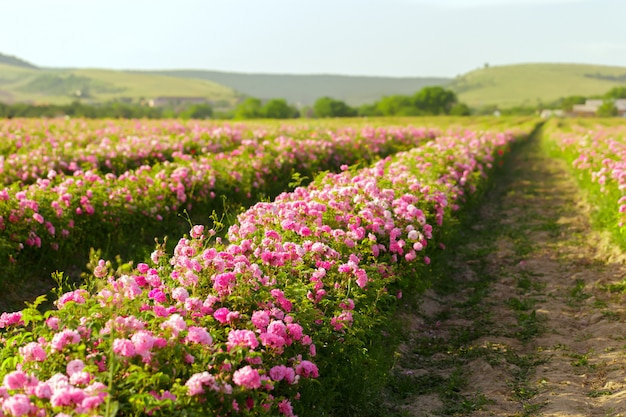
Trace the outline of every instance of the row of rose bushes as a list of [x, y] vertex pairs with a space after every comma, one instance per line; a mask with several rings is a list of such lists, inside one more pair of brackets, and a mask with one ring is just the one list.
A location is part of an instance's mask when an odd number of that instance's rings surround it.
[[[22, 258], [37, 259], [45, 253], [54, 253], [54, 257], [68, 258], [82, 248], [109, 246], [113, 251], [132, 242], [142, 245], [160, 234], [175, 233], [186, 221], [176, 215], [184, 212], [193, 219], [207, 219], [212, 212], [224, 211], [223, 195], [233, 207], [248, 206], [264, 196], [274, 196], [288, 187], [293, 172], [310, 177], [322, 170], [338, 171], [340, 165], [371, 161], [395, 152], [408, 149], [433, 138], [438, 131], [408, 127], [329, 131], [289, 129], [296, 133], [291, 136], [255, 133], [240, 126], [227, 132], [235, 146], [229, 151], [212, 153], [203, 148], [197, 154], [179, 153], [174, 159], [125, 171], [118, 175], [90, 169], [78, 169], [68, 173], [51, 170], [31, 184], [18, 182], [0, 189], [0, 265], [15, 262], [23, 251], [28, 252]], [[111, 133], [104, 129], [88, 135], [105, 137]], [[33, 155], [32, 166], [46, 166]], [[174, 131], [183, 130], [172, 121]], [[149, 143], [152, 139], [147, 135], [142, 141]], [[68, 150], [77, 147], [64, 145]], [[256, 135], [258, 139], [244, 139]]]
[[326, 129], [318, 127], [310, 128], [306, 126], [259, 126], [219, 124], [210, 122], [150, 121], [97, 121], [52, 119], [48, 120], [27, 119], [7, 121], [0, 128], [0, 181], [6, 185], [18, 182], [24, 184], [34, 183], [39, 179], [48, 177], [49, 173], [70, 175], [83, 171], [97, 171], [103, 174], [112, 173], [118, 176], [129, 170], [166, 161], [173, 162], [211, 154], [220, 154], [217, 159], [233, 154], [255, 153], [254, 147], [265, 147], [277, 137], [287, 140], [309, 141], [313, 139], [322, 147], [347, 148], [354, 149], [358, 141], [362, 148], [361, 152], [386, 155], [415, 145], [414, 139], [425, 134], [424, 129], [406, 127], [400, 128]]
[[[1, 314], [2, 346], [0, 353], [0, 416], [46, 415], [150, 415], [213, 416], [246, 415], [331, 415], [333, 409], [321, 407], [327, 397], [334, 398], [343, 390], [331, 376], [341, 368], [350, 376], [350, 364], [333, 360], [357, 354], [356, 367], [368, 366], [367, 338], [378, 337], [368, 331], [385, 322], [402, 289], [429, 278], [418, 274], [430, 261], [428, 255], [439, 246], [441, 233], [469, 195], [486, 182], [491, 168], [517, 138], [511, 134], [467, 134], [442, 137], [359, 170], [345, 167], [343, 173], [322, 175], [309, 185], [281, 195], [273, 202], [260, 202], [241, 214], [222, 241], [209, 227], [194, 226], [169, 255], [159, 246], [148, 261], [125, 273], [115, 273], [106, 261], [97, 261], [91, 278], [82, 288], [61, 294], [54, 309], [42, 314], [33, 306], [19, 312]], [[343, 378], [344, 386], [354, 382]]]
[[546, 131], [546, 139], [554, 155], [564, 159], [570, 163], [582, 188], [590, 195], [590, 200], [596, 208], [595, 218], [601, 226], [611, 230], [619, 240], [621, 245], [626, 247], [626, 125], [604, 125], [586, 126], [572, 123], [565, 128], [558, 129], [552, 128]]

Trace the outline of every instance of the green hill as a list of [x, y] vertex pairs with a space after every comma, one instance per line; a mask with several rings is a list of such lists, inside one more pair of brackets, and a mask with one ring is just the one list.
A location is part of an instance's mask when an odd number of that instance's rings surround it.
[[164, 75], [179, 77], [210, 80], [229, 87], [246, 95], [262, 99], [283, 98], [290, 102], [305, 105], [312, 105], [318, 97], [328, 96], [344, 101], [352, 105], [358, 105], [375, 102], [385, 95], [406, 94], [413, 94], [426, 86], [445, 85], [452, 80], [448, 78], [404, 77], [396, 77], [349, 76], [339, 75], [301, 75], [279, 74], [251, 74], [193, 70], [171, 70], [155, 72]]
[[0, 64], [4, 64], [9, 65], [25, 68], [37, 69], [38, 68], [34, 65], [28, 62], [17, 57], [0, 53]]
[[519, 105], [536, 105], [540, 103], [549, 103], [566, 96], [577, 95], [587, 96], [602, 95], [615, 86], [626, 86], [626, 67], [619, 67], [579, 64], [517, 64], [519, 65], [498, 66], [479, 69], [465, 74], [455, 79], [447, 86], [455, 91], [461, 100], [471, 106], [476, 107], [488, 105], [497, 105], [503, 108]]
[[160, 96], [201, 97], [221, 105], [230, 106], [237, 102], [242, 96], [230, 88], [207, 80], [182, 78], [156, 74], [143, 74], [135, 72], [98, 69], [54, 69], [42, 68], [36, 69], [7, 64], [0, 64], [0, 102], [24, 102], [58, 104], [68, 103], [79, 98], [86, 103], [104, 102], [117, 99], [138, 101], [152, 99]]
[[310, 105], [319, 97], [328, 96], [356, 105], [375, 102], [384, 96], [397, 94], [410, 95], [426, 86], [439, 85], [453, 89], [462, 101], [473, 107], [496, 105], [502, 108], [524, 105], [548, 104], [562, 97], [573, 95], [594, 96], [603, 94], [613, 87], [626, 85], [626, 67], [615, 67], [579, 64], [522, 64], [482, 68], [469, 72], [454, 79], [417, 77], [379, 77], [327, 75], [251, 74], [197, 70], [123, 71], [100, 69], [42, 68], [16, 57], [0, 54], [0, 101], [63, 104], [79, 98], [85, 103], [98, 103], [113, 100], [131, 100], [136, 102], [165, 96], [186, 97], [202, 97], [221, 107], [231, 107], [245, 95], [263, 99], [284, 98], [293, 104]]

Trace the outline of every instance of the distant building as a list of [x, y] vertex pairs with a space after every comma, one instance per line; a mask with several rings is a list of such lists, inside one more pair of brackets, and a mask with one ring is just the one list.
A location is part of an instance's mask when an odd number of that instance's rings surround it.
[[210, 104], [209, 100], [203, 97], [186, 97], [166, 96], [161, 97], [157, 97], [148, 101], [148, 105], [151, 107], [174, 107], [176, 108], [185, 107], [196, 104]]
[[[596, 116], [599, 108], [605, 101], [601, 99], [587, 99], [585, 104], [574, 105], [571, 112], [571, 116]], [[619, 116], [626, 117], [626, 99], [617, 99], [613, 101]]]
[[616, 99], [614, 103], [617, 110], [619, 116], [626, 117], [626, 99]]
[[[593, 105], [585, 103], [585, 104], [574, 104], [571, 111], [571, 115], [580, 117], [581, 116], [595, 116], [600, 105]], [[591, 100], [586, 100], [589, 101]]]

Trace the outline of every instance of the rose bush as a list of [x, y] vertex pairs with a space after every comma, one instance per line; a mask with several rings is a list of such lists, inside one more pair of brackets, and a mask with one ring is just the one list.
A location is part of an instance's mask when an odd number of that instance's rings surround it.
[[342, 173], [322, 175], [309, 185], [278, 196], [274, 202], [259, 202], [240, 215], [223, 240], [210, 228], [196, 224], [177, 244], [170, 256], [161, 246], [152, 253], [150, 262], [140, 263], [130, 271], [115, 272], [105, 260], [94, 262], [93, 276], [83, 287], [59, 295], [55, 310], [40, 313], [36, 304], [16, 313], [2, 313], [0, 320], [2, 330], [0, 412], [8, 416], [37, 415], [260, 415], [291, 415], [304, 404], [321, 403], [324, 395], [332, 397], [336, 381], [326, 375], [350, 364], [332, 362], [338, 352], [361, 352], [359, 358], [368, 358], [362, 346], [371, 335], [366, 331], [385, 321], [399, 290], [427, 277], [415, 273], [429, 261], [428, 253], [436, 248], [442, 229], [471, 193], [484, 182], [496, 159], [507, 152], [516, 135], [508, 133], [494, 134], [467, 132], [440, 137], [417, 148], [380, 160], [367, 169], [350, 169], [344, 165]]

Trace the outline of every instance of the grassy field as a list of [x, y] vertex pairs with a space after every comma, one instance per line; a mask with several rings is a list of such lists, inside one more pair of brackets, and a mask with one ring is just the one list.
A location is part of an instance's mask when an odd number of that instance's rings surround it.
[[239, 95], [232, 89], [208, 80], [181, 78], [162, 75], [100, 69], [34, 69], [0, 64], [0, 100], [5, 102], [20, 101], [57, 104], [68, 103], [77, 98], [76, 91], [80, 90], [85, 101], [102, 102], [124, 97], [135, 100], [154, 98], [160, 96], [181, 96], [204, 97], [212, 101], [222, 101], [234, 103]]
[[484, 68], [473, 71], [458, 77], [448, 86], [457, 92], [460, 100], [474, 107], [489, 105], [497, 105], [504, 108], [519, 105], [527, 105], [532, 106], [542, 103], [548, 103], [563, 97], [574, 95], [590, 96], [603, 94], [614, 87], [626, 84], [626, 68], [594, 65], [576, 64], [521, 64], [514, 65]]

